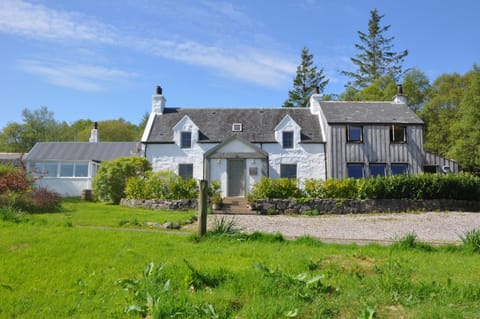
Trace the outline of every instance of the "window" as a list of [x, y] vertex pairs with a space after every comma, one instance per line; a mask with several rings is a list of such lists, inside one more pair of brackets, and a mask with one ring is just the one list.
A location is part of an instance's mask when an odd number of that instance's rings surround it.
[[392, 125], [390, 128], [390, 139], [391, 143], [405, 143], [406, 141], [406, 126], [400, 125]]
[[293, 137], [294, 135], [292, 131], [284, 131], [283, 134], [282, 140], [283, 148], [286, 149], [292, 149], [293, 147]]
[[364, 177], [364, 171], [363, 164], [359, 163], [348, 163], [347, 166], [347, 173], [349, 178], [359, 179]]
[[60, 166], [60, 177], [73, 177], [74, 169], [74, 164], [72, 163], [61, 163]]
[[384, 164], [375, 163], [369, 165], [370, 172], [370, 176], [372, 177], [381, 176], [386, 176], [386, 165]]
[[178, 175], [184, 179], [194, 178], [193, 177], [193, 164], [179, 164], [179, 166]]
[[75, 176], [78, 177], [88, 177], [88, 164], [86, 163], [76, 163], [75, 166]]
[[287, 178], [296, 179], [297, 177], [297, 165], [295, 164], [281, 164], [281, 170], [280, 174], [281, 178]]
[[180, 147], [183, 148], [191, 148], [191, 132], [181, 132], [181, 136]]
[[363, 140], [363, 128], [362, 126], [354, 125], [348, 125], [347, 128], [347, 141], [351, 143], [361, 143]]
[[408, 173], [408, 164], [404, 163], [392, 163], [391, 166], [391, 174], [394, 175], [404, 174]]
[[41, 175], [45, 177], [56, 177], [57, 175], [57, 163], [55, 162], [43, 162], [45, 163], [40, 162], [36, 162], [33, 169], [33, 173], [37, 175]]
[[232, 131], [237, 132], [241, 132], [243, 130], [242, 123], [233, 123], [232, 127]]

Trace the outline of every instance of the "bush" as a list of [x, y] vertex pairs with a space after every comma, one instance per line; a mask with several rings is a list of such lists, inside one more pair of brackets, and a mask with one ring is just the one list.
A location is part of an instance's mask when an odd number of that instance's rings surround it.
[[274, 198], [279, 199], [298, 198], [304, 196], [303, 192], [297, 187], [298, 181], [295, 179], [282, 178], [278, 179], [273, 179], [262, 177], [260, 181], [253, 186], [252, 190], [249, 195], [249, 199], [259, 199]]
[[25, 192], [32, 188], [35, 181], [33, 177], [26, 173], [25, 167], [15, 167], [9, 164], [6, 165], [0, 164], [0, 194], [7, 192], [16, 192], [20, 193]]
[[93, 188], [95, 196], [100, 200], [105, 201], [109, 201], [115, 204], [119, 203], [121, 198], [125, 197], [125, 189], [127, 178], [134, 176], [143, 176], [147, 171], [151, 170], [151, 166], [148, 160], [143, 157], [124, 157], [109, 161], [102, 162], [93, 182]]
[[148, 172], [143, 175], [145, 176], [134, 176], [127, 179], [125, 190], [125, 196], [130, 199], [194, 199], [198, 197], [198, 185], [194, 179], [184, 179], [177, 175], [171, 171], [162, 171], [154, 173]]

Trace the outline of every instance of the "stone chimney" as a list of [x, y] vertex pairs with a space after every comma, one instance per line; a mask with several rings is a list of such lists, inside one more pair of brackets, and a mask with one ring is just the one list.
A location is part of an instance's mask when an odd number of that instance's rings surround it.
[[156, 88], [156, 92], [157, 93], [152, 96], [152, 113], [159, 114], [163, 114], [166, 102], [166, 98], [162, 95], [162, 90], [161, 86], [157, 86]]
[[399, 104], [407, 104], [407, 96], [403, 94], [403, 87], [400, 83], [398, 86], [397, 84], [397, 93], [394, 97], [393, 102]]
[[318, 86], [317, 86], [315, 90], [315, 93], [311, 95], [309, 102], [309, 107], [312, 114], [319, 114], [320, 112], [320, 103], [323, 99], [323, 95], [320, 92], [320, 90]]
[[98, 123], [96, 122], [94, 122], [94, 127], [91, 131], [91, 134], [89, 140], [90, 143], [98, 143], [99, 140], [98, 135]]

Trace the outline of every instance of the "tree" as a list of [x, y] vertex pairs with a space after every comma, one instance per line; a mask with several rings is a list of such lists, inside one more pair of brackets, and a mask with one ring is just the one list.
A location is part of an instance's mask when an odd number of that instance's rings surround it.
[[474, 65], [473, 70], [468, 75], [470, 79], [470, 83], [469, 87], [465, 89], [458, 113], [458, 120], [453, 123], [452, 128], [452, 137], [453, 144], [449, 154], [460, 163], [463, 169], [474, 172], [480, 172], [480, 67]]
[[368, 34], [357, 30], [361, 43], [354, 46], [361, 52], [355, 55], [351, 60], [357, 68], [357, 72], [343, 71], [341, 73], [352, 79], [353, 83], [348, 84], [357, 88], [363, 88], [368, 86], [378, 79], [389, 74], [396, 82], [402, 74], [402, 64], [405, 58], [408, 54], [407, 50], [397, 53], [392, 50], [394, 37], [385, 37], [384, 33], [388, 31], [391, 25], [381, 26], [381, 20], [385, 15], [379, 15], [377, 9], [370, 10], [370, 18], [368, 24]]
[[301, 64], [297, 67], [296, 76], [293, 82], [293, 90], [288, 91], [289, 97], [284, 103], [282, 107], [307, 107], [311, 95], [315, 92], [317, 87], [321, 93], [329, 81], [323, 73], [323, 69], [317, 72], [317, 68], [313, 63], [313, 56], [306, 47], [304, 47], [301, 54]]
[[109, 161], [102, 162], [96, 176], [93, 181], [93, 188], [95, 196], [102, 201], [109, 201], [117, 205], [125, 195], [126, 180], [130, 177], [141, 175], [145, 175], [146, 172], [152, 169], [148, 160], [144, 157], [122, 157]]

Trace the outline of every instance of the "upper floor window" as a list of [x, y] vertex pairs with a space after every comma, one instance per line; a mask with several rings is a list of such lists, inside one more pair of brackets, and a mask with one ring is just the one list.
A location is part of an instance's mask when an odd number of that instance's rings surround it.
[[294, 140], [294, 133], [291, 131], [285, 131], [283, 132], [282, 141], [282, 145], [284, 149], [289, 149], [293, 148]]
[[390, 127], [390, 139], [391, 143], [404, 143], [407, 141], [406, 137], [407, 135], [406, 130], [406, 126], [402, 125], [395, 125], [395, 124]]
[[386, 176], [386, 164], [380, 163], [374, 163], [369, 165], [370, 172], [370, 176], [372, 177], [381, 176]]
[[181, 132], [181, 136], [180, 145], [181, 148], [191, 148], [191, 141], [192, 133], [190, 132]]
[[178, 175], [184, 179], [194, 178], [193, 177], [193, 164], [179, 164], [178, 171]]
[[359, 125], [348, 125], [347, 128], [347, 141], [351, 143], [361, 143], [363, 140], [363, 127]]
[[404, 174], [408, 173], [408, 164], [406, 163], [392, 163], [391, 166], [391, 174], [394, 175]]
[[359, 163], [347, 163], [347, 176], [350, 178], [359, 179], [364, 178], [364, 169], [363, 164]]
[[296, 179], [297, 177], [297, 165], [295, 164], [281, 164], [281, 168], [280, 177], [283, 178], [287, 178]]

